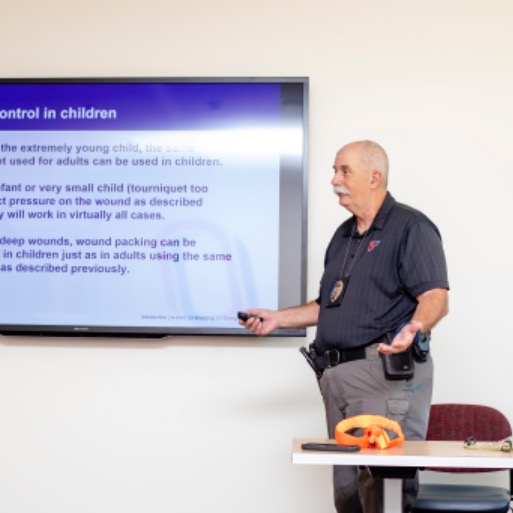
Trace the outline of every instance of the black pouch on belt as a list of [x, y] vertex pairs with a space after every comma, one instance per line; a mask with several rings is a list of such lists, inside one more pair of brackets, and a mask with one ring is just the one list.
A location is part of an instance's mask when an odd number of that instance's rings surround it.
[[[383, 364], [385, 377], [388, 380], [405, 380], [412, 379], [414, 375], [414, 361], [411, 346], [406, 351], [399, 353], [387, 355], [380, 353]], [[389, 345], [392, 342], [393, 334], [389, 333], [386, 336], [386, 340]]]

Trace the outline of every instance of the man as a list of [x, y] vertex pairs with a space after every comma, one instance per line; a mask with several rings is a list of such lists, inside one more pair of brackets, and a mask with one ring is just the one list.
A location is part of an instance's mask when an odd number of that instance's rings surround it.
[[[432, 393], [433, 364], [430, 356], [426, 355], [414, 364], [414, 376], [408, 379], [392, 380], [385, 378], [383, 356], [412, 350], [415, 337], [429, 334], [438, 321], [448, 313], [448, 282], [446, 265], [440, 235], [435, 225], [420, 212], [396, 202], [387, 190], [388, 158], [382, 147], [371, 141], [357, 141], [344, 146], [336, 154], [332, 184], [340, 204], [352, 214], [336, 231], [326, 251], [324, 272], [318, 298], [304, 305], [276, 311], [261, 309], [248, 310], [249, 320], [241, 323], [258, 335], [264, 336], [279, 328], [297, 328], [317, 325], [317, 334], [313, 349], [322, 374], [319, 383], [326, 411], [329, 436], [334, 437], [335, 426], [345, 418], [363, 414], [383, 415], [399, 422], [407, 440], [425, 439]], [[376, 513], [382, 510], [382, 481], [371, 477], [366, 470], [337, 465], [334, 469], [334, 494], [336, 510], [340, 513]], [[403, 501], [405, 511], [412, 510], [419, 482], [416, 478], [403, 481]]]

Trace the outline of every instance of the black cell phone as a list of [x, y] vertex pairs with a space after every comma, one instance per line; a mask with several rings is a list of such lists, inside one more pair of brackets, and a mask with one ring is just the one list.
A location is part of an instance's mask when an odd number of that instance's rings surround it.
[[360, 450], [360, 447], [356, 445], [341, 445], [330, 443], [324, 443], [310, 442], [308, 443], [304, 443], [300, 446], [303, 450], [322, 451], [347, 452], [356, 452]]

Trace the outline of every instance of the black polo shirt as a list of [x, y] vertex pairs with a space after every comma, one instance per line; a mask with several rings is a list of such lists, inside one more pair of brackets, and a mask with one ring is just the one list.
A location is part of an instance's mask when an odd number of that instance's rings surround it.
[[[410, 320], [417, 305], [416, 297], [423, 292], [435, 288], [449, 288], [446, 263], [440, 234], [436, 226], [422, 213], [398, 202], [388, 192], [386, 198], [368, 231], [361, 236], [356, 230], [354, 216], [343, 223], [336, 231], [326, 251], [324, 272], [320, 285], [320, 292], [317, 301], [320, 307], [317, 329], [316, 346], [321, 352], [332, 348], [347, 349], [365, 345], [389, 331], [396, 329]], [[330, 295], [336, 282], [347, 272], [350, 266], [349, 277], [340, 306], [330, 307]], [[344, 257], [346, 261], [343, 270]]]

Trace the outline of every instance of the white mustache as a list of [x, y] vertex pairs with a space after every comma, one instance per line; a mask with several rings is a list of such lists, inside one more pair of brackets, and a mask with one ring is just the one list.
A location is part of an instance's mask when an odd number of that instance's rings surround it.
[[342, 194], [349, 195], [349, 191], [345, 188], [341, 186], [334, 186], [333, 189], [334, 194], [339, 195], [337, 194]]

